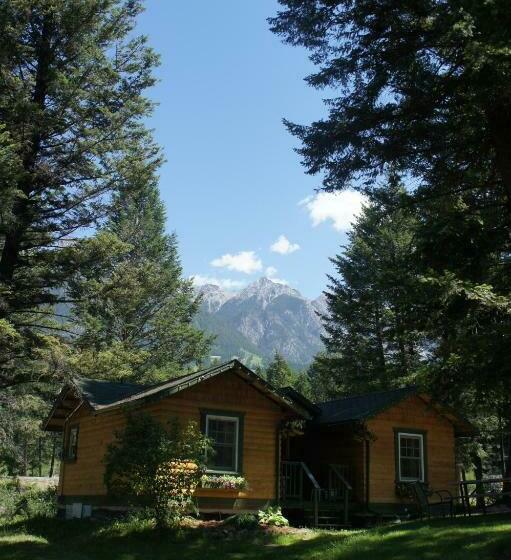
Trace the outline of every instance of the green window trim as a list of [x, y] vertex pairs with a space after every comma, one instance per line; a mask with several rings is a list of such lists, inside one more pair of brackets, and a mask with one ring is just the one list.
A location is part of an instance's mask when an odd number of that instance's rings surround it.
[[208, 429], [208, 418], [213, 417], [219, 419], [236, 420], [237, 424], [236, 455], [236, 464], [234, 470], [228, 469], [208, 469], [207, 472], [213, 474], [227, 474], [243, 476], [243, 455], [244, 433], [244, 418], [245, 414], [241, 412], [230, 411], [214, 409], [200, 409], [200, 424], [202, 433], [207, 435]]
[[414, 437], [420, 437], [421, 445], [421, 458], [422, 476], [419, 482], [428, 483], [428, 452], [427, 431], [411, 428], [400, 428], [394, 428], [395, 465], [395, 479], [396, 483], [403, 483], [412, 482], [418, 479], [408, 478], [403, 478], [400, 473], [401, 469], [400, 454], [400, 435], [408, 435]]

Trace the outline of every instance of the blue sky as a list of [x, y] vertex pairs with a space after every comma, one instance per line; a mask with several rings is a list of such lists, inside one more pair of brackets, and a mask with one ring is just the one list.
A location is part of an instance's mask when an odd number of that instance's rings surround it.
[[336, 197], [314, 196], [321, 178], [307, 176], [293, 148], [299, 144], [282, 125], [283, 116], [295, 122], [307, 123], [324, 115], [322, 98], [326, 93], [309, 88], [302, 79], [313, 70], [305, 50], [285, 45], [269, 31], [266, 18], [277, 13], [277, 0], [233, 0], [201, 1], [147, 0], [145, 13], [139, 19], [138, 31], [148, 35], [151, 44], [161, 55], [162, 63], [157, 73], [160, 81], [150, 94], [159, 104], [150, 122], [168, 160], [161, 170], [160, 190], [167, 209], [168, 231], [177, 231], [185, 276], [196, 275], [197, 283], [211, 277], [226, 286], [239, 287], [263, 275], [283, 280], [309, 297], [316, 297], [326, 286], [326, 273], [333, 272], [328, 258], [338, 252], [353, 212], [360, 206], [360, 196], [349, 193]]

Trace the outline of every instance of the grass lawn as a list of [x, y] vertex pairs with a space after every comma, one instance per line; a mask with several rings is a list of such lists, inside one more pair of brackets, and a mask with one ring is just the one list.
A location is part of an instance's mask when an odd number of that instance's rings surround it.
[[221, 560], [225, 559], [240, 560], [270, 559], [303, 560], [315, 559], [328, 560], [422, 560], [487, 560], [511, 560], [511, 516], [500, 515], [465, 519], [407, 523], [399, 526], [360, 531], [326, 532], [305, 531], [294, 534], [269, 534], [261, 531], [249, 532], [227, 538], [219, 533], [194, 528], [179, 538], [170, 533], [159, 532], [149, 527], [135, 527], [125, 523], [103, 524], [85, 520], [65, 521], [50, 519], [11, 522], [0, 526], [0, 560]]

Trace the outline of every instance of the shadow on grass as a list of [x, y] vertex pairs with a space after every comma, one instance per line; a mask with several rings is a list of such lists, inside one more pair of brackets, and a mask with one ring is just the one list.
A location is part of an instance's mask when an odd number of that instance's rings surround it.
[[308, 539], [294, 535], [270, 535], [260, 531], [247, 532], [235, 537], [216, 536], [210, 532], [192, 528], [177, 536], [173, 531], [161, 531], [147, 527], [127, 530], [125, 524], [107, 524], [84, 520], [66, 521], [51, 519], [38, 519], [10, 524], [4, 530], [0, 529], [0, 560], [160, 560], [174, 558], [181, 560], [219, 560], [225, 558], [236, 560], [274, 559], [299, 560], [319, 559], [324, 560], [422, 560], [511, 560], [511, 516], [489, 516], [480, 518], [407, 523], [402, 525], [359, 532], [321, 532]]

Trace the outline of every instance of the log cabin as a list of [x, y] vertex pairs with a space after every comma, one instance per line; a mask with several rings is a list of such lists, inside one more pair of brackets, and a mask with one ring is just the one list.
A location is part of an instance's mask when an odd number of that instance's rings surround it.
[[412, 481], [419, 481], [435, 489], [451, 489], [456, 479], [455, 438], [473, 434], [473, 426], [455, 412], [410, 387], [313, 404], [292, 388], [276, 389], [236, 359], [231, 361], [151, 386], [78, 378], [63, 387], [44, 425], [45, 430], [63, 432], [63, 449], [58, 491], [60, 507], [68, 512], [90, 512], [95, 509], [124, 510], [128, 506], [109, 496], [104, 481], [104, 457], [108, 446], [125, 424], [128, 412], [143, 410], [164, 424], [174, 417], [185, 422], [194, 419], [209, 438], [215, 451], [208, 463], [210, 473], [235, 475], [246, 479], [245, 489], [199, 488], [195, 494], [199, 512], [224, 514], [245, 511], [256, 511], [270, 504], [279, 504], [296, 522], [333, 526], [348, 524], [349, 516], [357, 513], [406, 512], [410, 506], [401, 487]]

